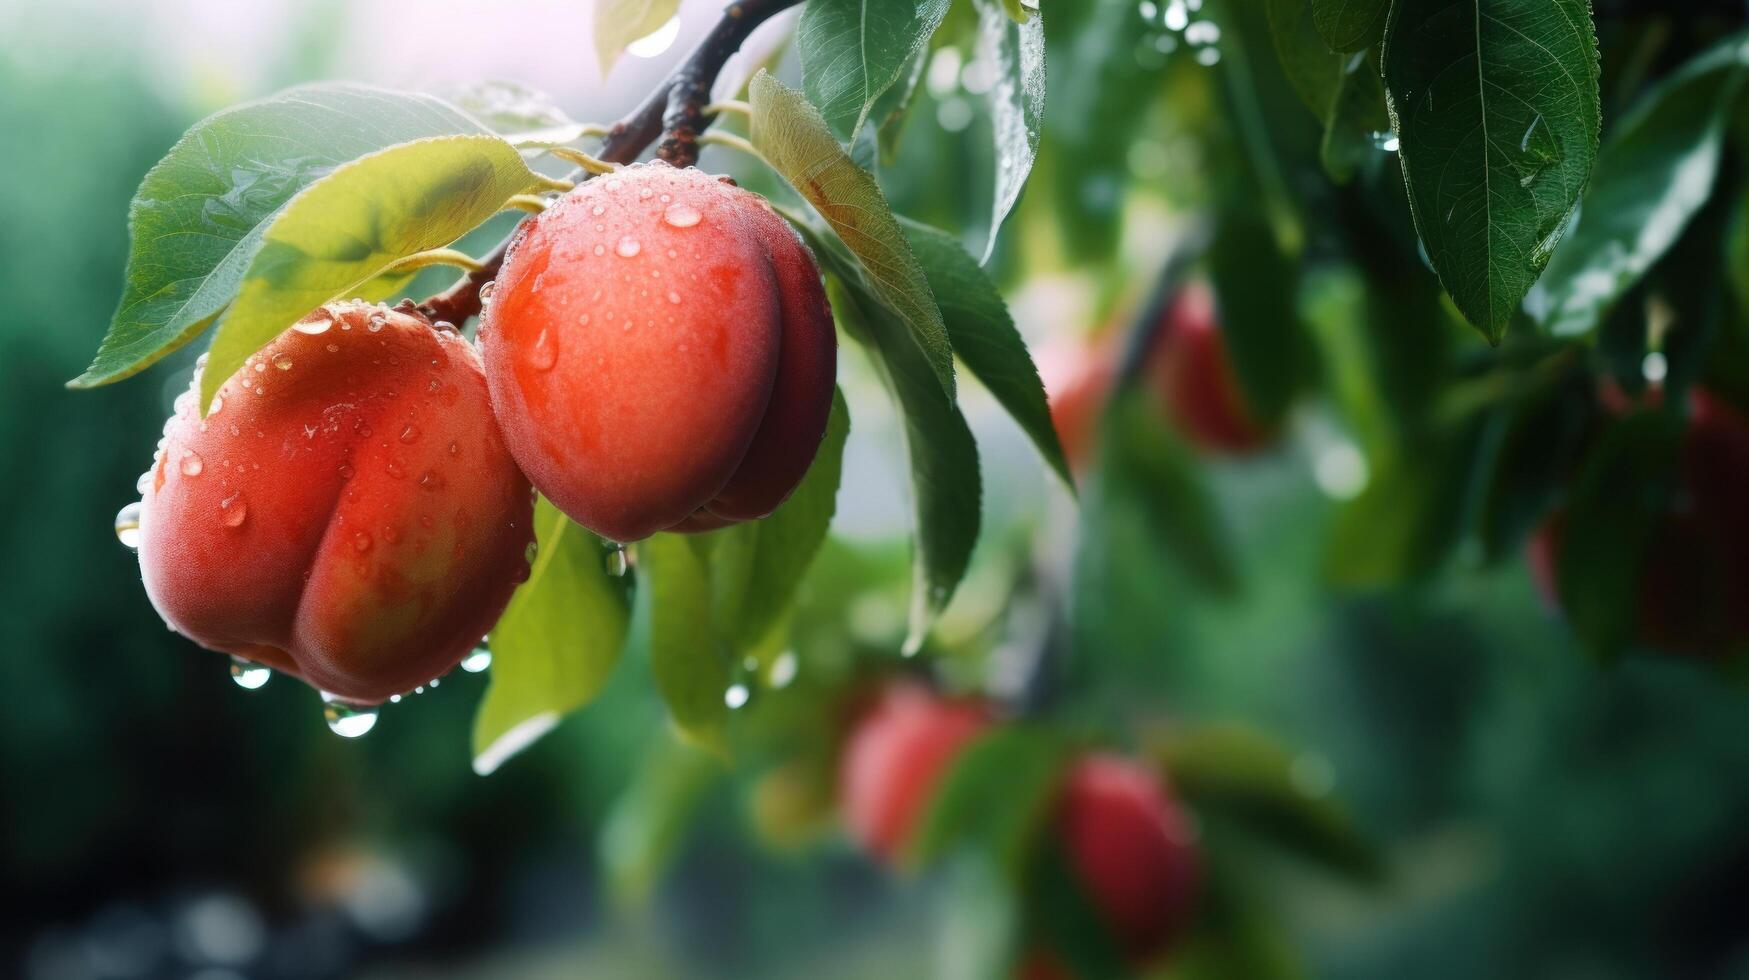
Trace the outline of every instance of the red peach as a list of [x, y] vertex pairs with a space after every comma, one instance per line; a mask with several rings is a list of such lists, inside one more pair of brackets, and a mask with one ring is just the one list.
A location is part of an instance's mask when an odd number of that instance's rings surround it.
[[1199, 877], [1198, 859], [1186, 817], [1155, 775], [1130, 760], [1108, 755], [1089, 755], [1072, 766], [1066, 778], [1056, 825], [1068, 863], [1120, 947], [1131, 959], [1142, 960], [1160, 951], [1188, 921]]
[[531, 488], [510, 457], [494, 421], [478, 358], [465, 340], [406, 313], [348, 302], [319, 309], [264, 348], [222, 386], [204, 421], [194, 410], [200, 377], [165, 426], [165, 441], [144, 484], [139, 554], [147, 594], [168, 625], [205, 647], [268, 665], [349, 702], [375, 703], [429, 681], [453, 667], [492, 625], [527, 572], [531, 539]]
[[632, 541], [664, 529], [695, 531], [767, 515], [794, 490], [817, 451], [831, 406], [836, 340], [818, 268], [809, 250], [760, 197], [700, 171], [653, 162], [592, 179], [525, 224], [504, 263], [483, 315], [480, 342], [491, 393], [511, 451], [537, 487], [574, 520], [610, 539]]
[[840, 768], [840, 803], [850, 836], [863, 848], [890, 862], [897, 863], [928, 802], [960, 751], [991, 724], [990, 711], [981, 701], [945, 699], [914, 683], [899, 683], [888, 687], [857, 721], [844, 745]]

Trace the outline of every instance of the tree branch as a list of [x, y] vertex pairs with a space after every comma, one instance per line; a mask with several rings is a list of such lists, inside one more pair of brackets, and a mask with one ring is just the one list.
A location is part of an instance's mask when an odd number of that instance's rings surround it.
[[[781, 11], [797, 5], [802, 0], [738, 0], [725, 8], [722, 18], [692, 52], [637, 108], [611, 127], [595, 157], [613, 163], [632, 163], [666, 128], [667, 132], [655, 156], [675, 166], [691, 166], [698, 158], [698, 138], [717, 117], [705, 112], [711, 91], [724, 65], [757, 27]], [[480, 268], [468, 273], [449, 288], [419, 303], [419, 309], [432, 321], [447, 321], [457, 326], [480, 311], [479, 289], [497, 276], [515, 231], [480, 261]], [[580, 172], [574, 176], [580, 186], [590, 175]]]

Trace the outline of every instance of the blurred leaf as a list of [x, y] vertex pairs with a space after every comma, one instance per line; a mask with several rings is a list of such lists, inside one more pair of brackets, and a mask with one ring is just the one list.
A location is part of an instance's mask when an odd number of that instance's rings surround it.
[[1601, 152], [1576, 225], [1555, 252], [1540, 283], [1527, 299], [1526, 307], [1552, 333], [1567, 337], [1591, 332], [1609, 308], [1677, 241], [1690, 219], [1709, 200], [1718, 170], [1727, 110], [1741, 87], [1749, 32], [1739, 32], [1700, 55], [1650, 91], [1616, 125]]
[[884, 197], [870, 174], [855, 165], [832, 136], [820, 114], [805, 98], [764, 71], [749, 85], [753, 108], [752, 141], [777, 171], [818, 211], [859, 264], [862, 278], [886, 307], [898, 314], [950, 403], [954, 393], [953, 352], [940, 312], [929, 289], [928, 282]]
[[850, 428], [848, 409], [841, 391], [835, 391], [831, 412], [817, 455], [797, 489], [777, 510], [764, 519], [738, 524], [710, 535], [717, 540], [712, 558], [713, 583], [720, 598], [718, 628], [730, 640], [733, 654], [745, 656], [767, 639], [781, 623], [794, 600], [798, 586], [829, 530], [841, 476], [843, 450]]
[[1152, 402], [1140, 392], [1130, 391], [1113, 398], [1103, 421], [1101, 439], [1103, 454], [1099, 475], [1101, 506], [1132, 506], [1142, 515], [1151, 543], [1211, 591], [1224, 595], [1237, 589], [1238, 578], [1229, 537], [1193, 454], [1162, 425]]
[[1338, 52], [1358, 52], [1378, 42], [1383, 35], [1391, 0], [1307, 0], [1311, 8], [1317, 32], [1331, 50]]
[[943, 980], [1011, 980], [1016, 949], [1022, 937], [1021, 897], [1012, 880], [984, 853], [968, 852], [958, 855], [949, 867], [947, 895], [941, 917], [936, 974]]
[[724, 778], [726, 771], [720, 759], [698, 749], [669, 739], [661, 739], [637, 768], [633, 782], [608, 813], [599, 842], [601, 859], [612, 887], [625, 900], [638, 904], [646, 900], [682, 842], [712, 788]]
[[796, 33], [796, 44], [801, 63], [803, 90], [836, 136], [843, 141], [856, 138], [882, 95], [913, 70], [913, 62], [926, 47], [949, 7], [949, 0], [816, 0], [805, 5]]
[[1532, 530], [1546, 517], [1579, 466], [1594, 415], [1595, 395], [1591, 378], [1579, 358], [1566, 358], [1564, 369], [1495, 408], [1505, 418], [1505, 430], [1499, 446], [1487, 466], [1488, 478], [1477, 523], [1485, 561], [1494, 562], [1516, 555]]
[[1383, 55], [1383, 73], [1415, 224], [1430, 262], [1459, 309], [1493, 343], [1498, 343], [1520, 302], [1543, 269], [1573, 211], [1596, 156], [1601, 125], [1595, 32], [1586, 0], [1397, 0], [1392, 6]]
[[1314, 6], [1311, 0], [1267, 0], [1267, 12], [1272, 43], [1289, 84], [1318, 119], [1324, 122], [1337, 101], [1344, 59], [1330, 49], [1315, 27]]
[[198, 334], [229, 304], [261, 246], [266, 226], [295, 194], [344, 163], [385, 148], [421, 138], [482, 132], [480, 124], [438, 98], [350, 84], [325, 84], [299, 87], [213, 115], [195, 125], [143, 179], [129, 212], [133, 243], [124, 293], [104, 341], [90, 367], [71, 386], [89, 387], [125, 378], [143, 369]]
[[1264, 425], [1277, 424], [1312, 373], [1312, 352], [1296, 307], [1297, 267], [1282, 251], [1269, 225], [1259, 212], [1231, 209], [1221, 214], [1207, 255], [1222, 331], [1245, 402]]
[[[1032, 932], [1043, 939], [1050, 955], [1061, 961], [1068, 974], [1083, 980], [1121, 980], [1134, 974], [1126, 964], [1107, 918], [1094, 904], [1059, 841], [1054, 837], [1044, 842], [1037, 857], [1030, 909]], [[1046, 955], [1035, 951], [1030, 955]]]
[[1612, 658], [1634, 641], [1638, 622], [1640, 565], [1668, 508], [1682, 427], [1681, 420], [1665, 410], [1641, 411], [1615, 422], [1602, 436], [1575, 484], [1559, 529], [1557, 580], [1562, 609], [1577, 634], [1600, 656]]
[[381, 150], [340, 167], [305, 188], [273, 217], [234, 301], [215, 334], [201, 382], [200, 404], [203, 415], [217, 389], [252, 355], [302, 317], [328, 301], [353, 295], [361, 286], [407, 256], [450, 243], [502, 209], [511, 196], [543, 188], [543, 179], [530, 171], [515, 148], [497, 136], [467, 135], [424, 139]]
[[624, 589], [605, 572], [606, 551], [594, 535], [573, 523], [544, 497], [539, 497], [533, 514], [539, 549], [528, 580], [519, 586], [489, 637], [492, 662], [489, 686], [475, 718], [473, 732], [474, 770], [484, 776], [557, 725], [564, 715], [596, 698], [619, 661], [627, 630], [628, 612]]
[[1042, 728], [1012, 724], [994, 729], [965, 747], [954, 760], [931, 799], [909, 843], [909, 856], [925, 867], [938, 863], [951, 852], [971, 847], [989, 854], [995, 867], [1017, 885], [1021, 882], [1039, 835], [1052, 809], [1070, 747], [1059, 735]]
[[730, 655], [714, 614], [712, 578], [705, 539], [661, 532], [636, 545], [641, 587], [649, 589], [649, 653], [655, 682], [677, 727], [689, 740], [716, 751], [725, 751], [724, 734], [728, 711], [724, 698], [731, 676]]
[[1326, 547], [1326, 574], [1334, 584], [1347, 588], [1396, 587], [1434, 573], [1449, 557], [1468, 522], [1466, 508], [1471, 498], [1477, 455], [1485, 450], [1484, 419], [1469, 417], [1453, 423], [1427, 425], [1403, 434], [1402, 442], [1378, 448], [1368, 459], [1370, 474], [1362, 492], [1338, 511]]
[[904, 424], [916, 526], [913, 547], [913, 576], [905, 651], [918, 650], [937, 616], [946, 608], [965, 573], [979, 533], [981, 489], [976, 442], [960, 410], [936, 385], [922, 354], [908, 338], [901, 323], [871, 295], [858, 291], [839, 275], [828, 276], [828, 293], [840, 326], [868, 350], [870, 358], [896, 402]]
[[1158, 756], [1176, 793], [1197, 811], [1202, 820], [1223, 819], [1329, 870], [1361, 880], [1374, 880], [1382, 871], [1378, 856], [1355, 828], [1348, 814], [1325, 793], [1307, 789], [1303, 778], [1296, 778], [1297, 757], [1260, 731], [1235, 725], [1211, 725], [1180, 732], [1160, 746]]
[[1385, 106], [1383, 86], [1375, 54], [1363, 50], [1343, 58], [1332, 103], [1324, 119], [1325, 130], [1320, 149], [1320, 158], [1326, 172], [1339, 184], [1350, 180], [1358, 168], [1380, 152], [1374, 141], [1375, 135], [1389, 129], [1390, 123]]
[[551, 147], [572, 142], [584, 136], [585, 125], [570, 118], [554, 101], [550, 95], [515, 82], [491, 80], [460, 87], [450, 95], [456, 105], [519, 148]]
[[1247, 980], [1300, 980], [1308, 975], [1292, 942], [1283, 933], [1283, 925], [1254, 899], [1246, 881], [1232, 881], [1233, 876], [1214, 868], [1203, 887], [1198, 918], [1191, 932], [1178, 943], [1166, 968], [1151, 980], [1222, 980], [1241, 977]]
[[[1004, 12], [1016, 22], [1026, 24], [1037, 11], [1038, 3], [1034, 0], [1001, 0]], [[1027, 4], [1032, 3], [1030, 10]]]
[[1044, 388], [1027, 347], [1014, 326], [1002, 297], [981, 267], [953, 236], [933, 227], [901, 218], [901, 224], [927, 277], [946, 324], [955, 353], [1020, 426], [1047, 462], [1071, 490], [1074, 485], [1051, 415]]
[[975, 0], [979, 15], [978, 57], [993, 68], [996, 80], [987, 93], [994, 139], [996, 170], [994, 184], [993, 212], [983, 259], [986, 263], [992, 255], [1000, 226], [1019, 198], [1038, 152], [1046, 96], [1044, 28], [1041, 14], [1036, 11], [1022, 23], [1005, 13], [998, 0]]
[[598, 63], [603, 77], [607, 76], [628, 45], [658, 31], [677, 15], [680, 0], [594, 0], [593, 34]]

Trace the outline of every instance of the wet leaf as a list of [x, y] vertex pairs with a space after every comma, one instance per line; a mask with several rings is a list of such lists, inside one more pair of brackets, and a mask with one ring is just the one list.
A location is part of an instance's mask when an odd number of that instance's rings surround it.
[[729, 711], [723, 697], [730, 681], [730, 654], [725, 637], [719, 630], [714, 608], [711, 569], [706, 547], [700, 539], [678, 534], [659, 533], [637, 544], [641, 587], [648, 587], [648, 645], [653, 677], [676, 726], [692, 742], [719, 752], [725, 750], [724, 731]]
[[1023, 339], [1014, 326], [1001, 296], [980, 266], [953, 236], [933, 227], [902, 219], [903, 227], [923, 267], [944, 318], [956, 355], [990, 392], [1029, 437], [1047, 463], [1071, 489], [1074, 484], [1051, 415], [1043, 384]]
[[295, 194], [350, 160], [416, 139], [483, 132], [481, 124], [439, 98], [351, 84], [324, 84], [299, 87], [218, 113], [196, 124], [144, 178], [130, 209], [132, 245], [123, 297], [92, 365], [72, 386], [88, 387], [119, 380], [142, 370], [204, 330], [231, 302], [262, 243], [267, 225]]
[[307, 187], [273, 216], [235, 300], [217, 329], [202, 378], [200, 403], [204, 410], [220, 386], [253, 354], [303, 316], [330, 300], [349, 297], [401, 258], [450, 243], [504, 208], [509, 197], [543, 188], [543, 180], [527, 168], [517, 150], [498, 136], [473, 135], [430, 138], [389, 148], [348, 163]]
[[519, 587], [489, 637], [492, 660], [490, 683], [475, 719], [473, 734], [474, 769], [486, 775], [555, 726], [565, 714], [590, 702], [598, 695], [619, 661], [627, 630], [628, 612], [624, 589], [606, 571], [607, 550], [597, 537], [575, 524], [543, 497], [537, 500], [534, 519], [539, 549], [528, 580]]
[[606, 77], [628, 45], [659, 30], [677, 15], [680, 0], [595, 0], [593, 23], [594, 44], [601, 73]]
[[1600, 128], [1597, 46], [1588, 3], [1583, 0], [1400, 0], [1392, 5], [1383, 55], [1383, 73], [1414, 221], [1429, 260], [1459, 309], [1492, 342], [1496, 343], [1560, 239], [1596, 158]]
[[1727, 112], [1742, 84], [1749, 34], [1738, 33], [1695, 58], [1649, 92], [1614, 127], [1600, 154], [1576, 224], [1555, 252], [1541, 281], [1526, 300], [1527, 310], [1555, 335], [1574, 336], [1592, 332], [1611, 305], [1628, 291], [1678, 239], [1691, 218], [1710, 197], [1719, 168]]
[[996, 78], [986, 97], [991, 115], [996, 169], [992, 217], [982, 261], [987, 262], [993, 252], [1001, 225], [1020, 197], [1036, 158], [1042, 129], [1046, 89], [1044, 28], [1042, 15], [1036, 11], [1022, 23], [1009, 16], [997, 0], [975, 0], [979, 14], [978, 57], [994, 67]]
[[817, 110], [800, 94], [762, 70], [749, 86], [753, 108], [752, 141], [778, 172], [817, 210], [860, 266], [859, 276], [905, 325], [951, 405], [954, 389], [951, 342], [925, 275], [872, 175], [856, 166], [834, 138]]
[[570, 118], [554, 101], [550, 95], [515, 82], [489, 81], [460, 88], [450, 95], [456, 105], [520, 148], [542, 148], [570, 143], [582, 137], [586, 126]]
[[839, 140], [856, 138], [882, 95], [907, 76], [947, 12], [950, 0], [815, 0], [806, 5], [796, 30], [796, 44], [801, 61], [803, 89]]

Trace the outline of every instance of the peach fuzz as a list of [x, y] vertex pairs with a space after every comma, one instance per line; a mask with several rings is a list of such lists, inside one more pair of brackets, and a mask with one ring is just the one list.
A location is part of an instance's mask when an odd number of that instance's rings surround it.
[[491, 392], [511, 452], [536, 486], [566, 514], [605, 538], [633, 542], [659, 530], [701, 531], [764, 516], [781, 504], [804, 475], [824, 434], [835, 376], [836, 340], [817, 265], [805, 246], [760, 197], [701, 171], [650, 162], [591, 179], [524, 224], [493, 286], [482, 319], [481, 348]]
[[139, 558], [148, 596], [169, 625], [202, 646], [270, 666], [350, 703], [373, 704], [430, 681], [456, 665], [492, 626], [529, 568], [532, 490], [510, 456], [494, 420], [477, 355], [459, 335], [434, 329], [421, 316], [358, 303], [339, 303], [316, 311], [261, 350], [221, 387], [205, 420], [194, 409], [200, 374], [167, 423], [160, 451], [142, 482]]

